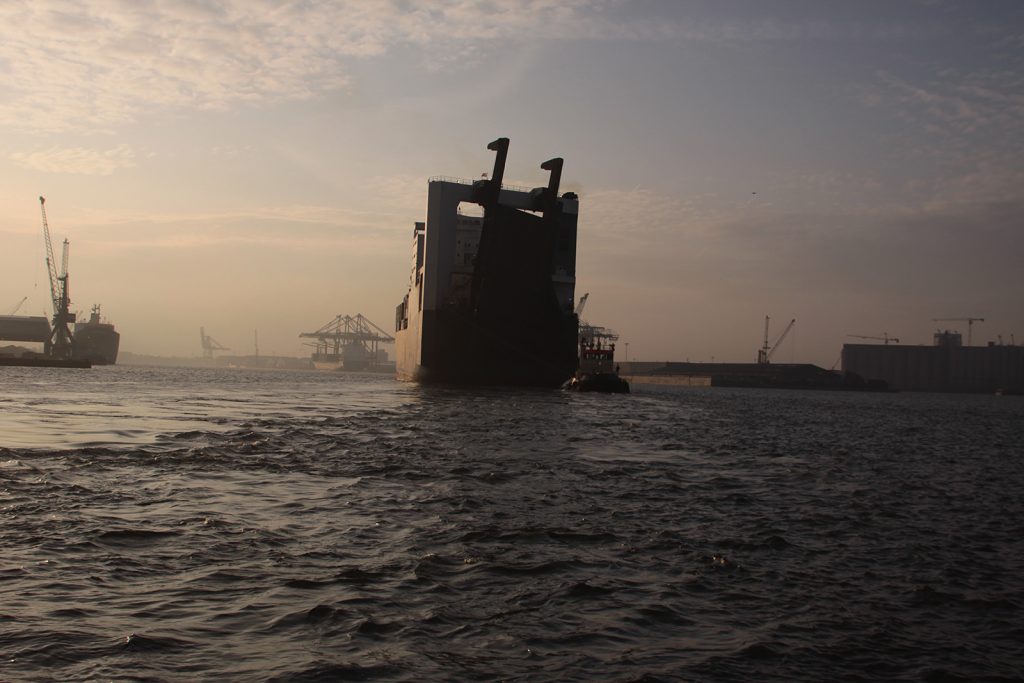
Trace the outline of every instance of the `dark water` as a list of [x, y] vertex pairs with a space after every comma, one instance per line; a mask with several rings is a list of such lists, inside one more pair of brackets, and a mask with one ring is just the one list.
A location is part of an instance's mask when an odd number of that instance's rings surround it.
[[691, 389], [617, 396], [424, 388], [374, 376], [117, 367], [81, 371], [5, 368], [0, 373], [0, 680], [293, 681], [373, 680], [644, 681], [873, 680], [939, 681], [1022, 680], [1024, 665], [1024, 399], [1014, 397], [852, 394]]

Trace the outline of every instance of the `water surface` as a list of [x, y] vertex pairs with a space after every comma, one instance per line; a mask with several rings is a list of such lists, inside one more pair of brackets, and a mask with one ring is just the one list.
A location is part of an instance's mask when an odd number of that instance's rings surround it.
[[1024, 675], [1023, 399], [1016, 397], [701, 389], [642, 391], [627, 396], [420, 387], [373, 375], [201, 369], [99, 367], [88, 371], [0, 368], [0, 680], [337, 680], [706, 681], [737, 680], [1020, 680]]

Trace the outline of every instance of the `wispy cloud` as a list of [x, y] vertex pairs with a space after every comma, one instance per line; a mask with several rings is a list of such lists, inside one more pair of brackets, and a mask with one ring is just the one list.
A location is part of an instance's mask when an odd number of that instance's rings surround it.
[[888, 71], [876, 72], [876, 82], [863, 88], [860, 93], [862, 103], [870, 107], [886, 108], [915, 128], [940, 139], [945, 146], [969, 138], [982, 142], [989, 141], [993, 147], [1020, 150], [1024, 144], [1024, 75], [1012, 69], [993, 68], [973, 71], [947, 67], [914, 80]]
[[353, 61], [374, 58], [403, 45], [418, 51], [421, 68], [434, 69], [474, 61], [500, 47], [536, 40], [675, 40], [695, 42], [824, 41], [840, 38], [895, 40], [928, 27], [895, 25], [845, 25], [824, 21], [788, 21], [766, 18], [739, 21], [729, 18], [691, 19], [679, 8], [656, 20], [622, 0], [520, 0], [514, 3], [479, 0], [377, 0], [317, 0], [285, 4], [270, 0], [157, 0], [141, 3], [88, 0], [72, 3], [61, 0], [10, 0], [0, 5], [0, 120], [1, 124], [35, 132], [108, 131], [159, 108], [221, 109], [239, 104], [302, 99], [351, 86], [350, 66]]
[[324, 1], [282, 4], [268, 0], [230, 0], [220, 3], [160, 1], [149, 3], [111, 3], [98, 0], [70, 3], [53, 0], [28, 0], [0, 5], [0, 78], [6, 92], [0, 100], [0, 123], [34, 131], [106, 131], [157, 107], [223, 108], [233, 104], [307, 98], [319, 93], [347, 87], [349, 61], [377, 56], [400, 44], [411, 44], [437, 55], [452, 54], [454, 45], [507, 39], [567, 29], [584, 3], [529, 0], [514, 5], [459, 1], [439, 3]]
[[80, 147], [69, 147], [53, 146], [46, 149], [32, 152], [15, 152], [10, 155], [12, 160], [23, 167], [37, 171], [89, 175], [110, 175], [119, 169], [135, 167], [135, 151], [127, 145], [120, 145], [107, 150], [99, 150]]

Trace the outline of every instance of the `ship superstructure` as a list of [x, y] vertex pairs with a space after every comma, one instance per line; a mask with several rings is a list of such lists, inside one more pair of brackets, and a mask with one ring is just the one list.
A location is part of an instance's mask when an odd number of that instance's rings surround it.
[[558, 194], [563, 160], [555, 157], [540, 166], [550, 172], [548, 186], [532, 189], [507, 187], [502, 184], [509, 140], [501, 137], [487, 147], [496, 153], [492, 176], [474, 182], [447, 178], [432, 178], [428, 184], [427, 221], [414, 224], [409, 292], [396, 309], [396, 369], [399, 379], [460, 383], [558, 386], [574, 374], [577, 363], [577, 317], [573, 309], [574, 297], [578, 199], [574, 193]]

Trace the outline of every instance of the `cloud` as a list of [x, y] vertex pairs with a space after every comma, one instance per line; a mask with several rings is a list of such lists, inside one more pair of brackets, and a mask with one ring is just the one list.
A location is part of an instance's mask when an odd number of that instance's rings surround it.
[[79, 147], [67, 147], [53, 146], [44, 150], [32, 152], [14, 152], [9, 157], [19, 165], [32, 170], [54, 173], [64, 173], [88, 175], [110, 175], [119, 169], [131, 168], [135, 166], [135, 151], [127, 145], [120, 145], [104, 151]]
[[1019, 149], [1024, 131], [1024, 76], [1012, 70], [998, 68], [968, 71], [951, 68], [941, 70], [928, 75], [916, 82], [884, 70], [878, 72], [876, 86], [866, 88], [862, 94], [862, 102], [868, 106], [890, 108], [906, 121], [933, 133], [947, 144], [966, 137], [989, 135], [998, 136], [998, 144], [1009, 144]]
[[350, 61], [378, 56], [399, 45], [412, 45], [436, 57], [458, 53], [461, 47], [526, 36], [555, 35], [569, 28], [583, 3], [530, 0], [514, 4], [457, 1], [426, 3], [315, 1], [283, 4], [266, 0], [232, 0], [216, 3], [159, 0], [148, 3], [113, 3], [89, 0], [77, 4], [52, 0], [5, 2], [0, 9], [0, 68], [4, 93], [0, 98], [0, 123], [38, 132], [107, 131], [157, 108], [223, 109], [234, 104], [303, 99], [348, 86]]
[[520, 0], [514, 3], [479, 0], [384, 1], [328, 0], [282, 3], [271, 0], [154, 0], [150, 2], [110, 2], [103, 0], [7, 0], [0, 7], [0, 124], [36, 132], [106, 132], [161, 108], [220, 109], [238, 105], [310, 98], [351, 86], [350, 65], [405, 46], [415, 51], [419, 68], [435, 69], [476, 63], [497, 50], [531, 41], [614, 40], [646, 41], [733, 42], [825, 41], [843, 38], [901, 40], [922, 27], [879, 29], [814, 20], [785, 21], [771, 18], [737, 20], [726, 17], [694, 20], [677, 7], [655, 19], [622, 0]]

